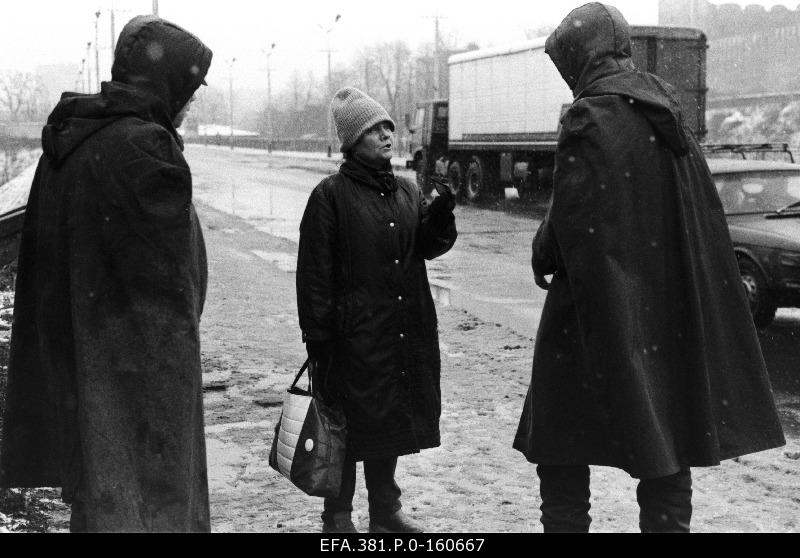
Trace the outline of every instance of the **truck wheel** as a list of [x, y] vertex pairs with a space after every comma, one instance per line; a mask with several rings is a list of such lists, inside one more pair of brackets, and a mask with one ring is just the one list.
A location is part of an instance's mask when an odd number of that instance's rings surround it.
[[765, 279], [763, 273], [753, 261], [746, 257], [739, 258], [739, 268], [743, 287], [750, 305], [751, 312], [755, 326], [760, 329], [763, 329], [770, 325], [774, 319], [777, 307], [773, 300]]
[[540, 169], [538, 169], [538, 186], [540, 190], [545, 190], [552, 191], [553, 187], [553, 179], [554, 169], [551, 165]]
[[447, 173], [447, 178], [450, 184], [456, 192], [459, 198], [463, 197], [463, 192], [464, 188], [463, 181], [463, 172], [461, 164], [456, 160], [449, 165]]
[[524, 201], [530, 201], [534, 199], [536, 194], [539, 189], [539, 169], [537, 169], [533, 163], [528, 163], [528, 172], [526, 177], [520, 180], [518, 184], [517, 189], [520, 199]]
[[464, 187], [465, 196], [468, 201], [473, 202], [490, 198], [493, 194], [492, 181], [489, 170], [484, 162], [478, 156], [473, 156], [466, 172]]

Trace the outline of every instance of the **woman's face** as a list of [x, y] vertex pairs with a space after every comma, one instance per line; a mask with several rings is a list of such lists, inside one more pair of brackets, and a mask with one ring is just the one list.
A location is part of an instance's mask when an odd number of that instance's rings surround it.
[[391, 159], [393, 155], [393, 145], [394, 133], [389, 122], [382, 122], [370, 128], [353, 148], [353, 152], [363, 160], [373, 165], [378, 166]]

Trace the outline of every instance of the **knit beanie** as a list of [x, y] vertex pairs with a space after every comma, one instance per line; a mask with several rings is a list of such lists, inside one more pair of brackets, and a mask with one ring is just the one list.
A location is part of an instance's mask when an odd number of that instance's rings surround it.
[[386, 110], [376, 101], [366, 94], [355, 87], [346, 87], [337, 92], [331, 103], [331, 108], [338, 136], [341, 142], [341, 152], [345, 153], [351, 149], [368, 129], [381, 122], [389, 122], [394, 132], [396, 126]]

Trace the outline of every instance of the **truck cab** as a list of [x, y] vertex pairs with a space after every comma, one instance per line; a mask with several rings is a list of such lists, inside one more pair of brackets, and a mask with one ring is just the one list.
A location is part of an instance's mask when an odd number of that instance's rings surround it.
[[448, 147], [448, 120], [449, 104], [446, 98], [419, 102], [413, 120], [409, 122], [408, 129], [411, 134], [410, 149], [410, 158], [407, 162], [407, 167], [416, 171], [418, 184], [426, 195], [430, 195], [431, 187], [430, 181], [426, 179], [432, 174], [445, 174], [444, 172], [436, 173], [436, 163], [446, 155]]

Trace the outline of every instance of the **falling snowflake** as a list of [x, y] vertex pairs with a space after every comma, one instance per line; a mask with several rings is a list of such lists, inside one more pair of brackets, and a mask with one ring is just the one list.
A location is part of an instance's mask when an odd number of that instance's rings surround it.
[[159, 62], [164, 56], [164, 49], [161, 44], [156, 42], [151, 42], [147, 47], [146, 51], [147, 55], [151, 60], [155, 62]]

